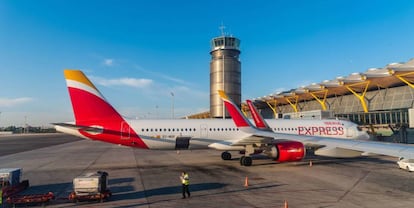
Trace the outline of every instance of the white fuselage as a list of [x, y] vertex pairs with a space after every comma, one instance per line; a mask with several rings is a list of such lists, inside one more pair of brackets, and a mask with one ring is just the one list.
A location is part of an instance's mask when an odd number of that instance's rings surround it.
[[[177, 139], [184, 138], [189, 138], [189, 144], [188, 148], [193, 149], [207, 148], [209, 144], [239, 139], [249, 136], [249, 135], [239, 130], [231, 119], [177, 119], [175, 120], [128, 120], [128, 122], [134, 130], [144, 141], [150, 149], [174, 149], [177, 144]], [[275, 133], [312, 136], [340, 138], [347, 139], [365, 139], [369, 137], [366, 132], [358, 130], [357, 125], [351, 122], [342, 120], [284, 120], [270, 119], [266, 121]]]

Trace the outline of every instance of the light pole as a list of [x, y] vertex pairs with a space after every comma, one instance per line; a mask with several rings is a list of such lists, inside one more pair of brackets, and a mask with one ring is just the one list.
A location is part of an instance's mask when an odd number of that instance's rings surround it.
[[[223, 51], [222, 61], [222, 65], [223, 81], [222, 79], [223, 87], [222, 85], [223, 89], [221, 89], [225, 92], [226, 92], [225, 85], [225, 60], [224, 53]], [[222, 105], [223, 103], [222, 110], [223, 115], [222, 118], [225, 119], [226, 117], [226, 112], [225, 103], [223, 100]], [[224, 37], [224, 34], [223, 35]]]
[[25, 125], [24, 129], [24, 133], [27, 133], [27, 129], [28, 131], [27, 126], [28, 128], [27, 121], [27, 116], [24, 116], [25, 122], [25, 123], [24, 127]]
[[172, 97], [172, 105], [171, 109], [172, 113], [172, 119], [174, 119], [174, 93], [172, 92], [170, 93]]

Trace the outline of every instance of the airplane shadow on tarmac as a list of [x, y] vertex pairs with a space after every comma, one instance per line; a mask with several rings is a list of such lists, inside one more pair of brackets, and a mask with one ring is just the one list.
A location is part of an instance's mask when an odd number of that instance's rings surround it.
[[[116, 193], [114, 190], [110, 201], [138, 199], [143, 198], [154, 196], [167, 195], [176, 194], [178, 198], [168, 198], [152, 201], [148, 201], [144, 203], [134, 204], [122, 206], [118, 206], [121, 208], [133, 207], [145, 205], [149, 205], [158, 203], [176, 200], [181, 200], [181, 186], [168, 186], [170, 187], [165, 187], [146, 190], [134, 192], [124, 193]], [[271, 188], [284, 185], [285, 184], [258, 184], [250, 186], [249, 188], [243, 187], [230, 190], [220, 190], [220, 189], [225, 187], [229, 184], [217, 183], [200, 183], [196, 184], [190, 184], [191, 198], [206, 197], [214, 195], [220, 195], [225, 194], [242, 192], [249, 191], [256, 189], [264, 189]], [[209, 190], [213, 190], [215, 189], [219, 190], [216, 192], [198, 193], [197, 192]], [[125, 188], [129, 189], [130, 188], [124, 187]]]
[[[135, 199], [144, 198], [154, 196], [164, 195], [177, 194], [181, 194], [182, 190], [182, 186], [171, 186], [145, 190], [133, 192], [133, 187], [129, 186], [117, 186], [119, 187], [110, 186], [110, 188], [113, 194], [111, 198], [111, 200], [116, 200]], [[226, 184], [218, 183], [199, 183], [197, 184], [190, 184], [190, 190], [192, 193], [196, 192], [222, 188], [226, 186]], [[129, 193], [124, 193], [127, 192]]]
[[[126, 199], [136, 199], [153, 196], [161, 195], [176, 194], [180, 194], [182, 190], [180, 185], [176, 186], [171, 186], [145, 190], [139, 191], [135, 191], [134, 187], [130, 185], [120, 185], [123, 183], [130, 183], [136, 180], [133, 178], [117, 178], [113, 179], [108, 179], [108, 187], [111, 191], [113, 195], [112, 194], [111, 200]], [[73, 191], [73, 187], [72, 183], [56, 183], [58, 184], [37, 185], [31, 186], [27, 189], [20, 193], [20, 194], [24, 195], [29, 194], [40, 194], [44, 193], [53, 192], [55, 196], [61, 199], [67, 198], [72, 191]], [[208, 190], [219, 189], [224, 187], [228, 184], [218, 183], [200, 183], [196, 184], [191, 184], [190, 187], [191, 192], [205, 191]]]
[[[138, 191], [136, 191], [134, 187], [130, 185], [123, 185], [123, 183], [132, 183], [136, 180], [133, 178], [117, 178], [108, 180], [108, 186], [112, 193], [112, 197], [108, 199], [109, 201], [128, 200], [140, 199], [153, 196], [172, 195], [177, 194], [177, 199], [181, 199], [181, 194], [182, 188], [180, 185], [163, 187]], [[223, 188], [230, 184], [218, 183], [198, 183], [196, 184], [190, 184], [190, 190], [192, 194], [192, 197], [202, 197], [219, 194], [242, 192], [255, 189], [264, 189], [284, 185], [282, 184], [257, 184], [253, 185], [248, 188], [244, 187], [228, 190], [223, 190]], [[30, 188], [24, 191], [23, 194], [36, 194], [52, 192], [54, 193], [56, 198], [48, 204], [52, 205], [64, 203], [73, 203], [67, 199], [69, 195], [73, 190], [73, 186], [72, 183], [58, 183], [56, 184], [40, 185], [30, 186]], [[132, 207], [157, 203], [166, 201], [175, 200], [170, 198], [170, 199], [157, 200], [150, 202], [121, 206], [122, 207]], [[201, 191], [217, 190], [217, 192], [200, 193]], [[75, 203], [73, 206], [77, 206]]]

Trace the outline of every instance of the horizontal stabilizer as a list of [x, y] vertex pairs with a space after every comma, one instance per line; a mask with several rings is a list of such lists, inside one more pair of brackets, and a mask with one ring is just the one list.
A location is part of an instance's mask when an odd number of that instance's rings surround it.
[[52, 123], [52, 125], [64, 127], [69, 128], [75, 130], [80, 130], [92, 133], [98, 134], [103, 132], [103, 128], [101, 127], [86, 126], [78, 125], [67, 123]]

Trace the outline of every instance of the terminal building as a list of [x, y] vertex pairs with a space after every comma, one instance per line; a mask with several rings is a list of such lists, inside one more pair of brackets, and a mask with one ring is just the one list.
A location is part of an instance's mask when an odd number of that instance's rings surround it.
[[404, 63], [394, 63], [386, 65], [382, 68], [373, 68], [361, 73], [353, 73], [345, 77], [338, 77], [331, 80], [327, 80], [287, 91], [273, 94], [259, 98], [253, 99], [256, 106], [260, 109], [263, 116], [267, 118], [302, 119], [312, 119], [331, 118], [351, 120], [367, 130], [381, 140], [385, 136], [393, 135], [392, 140], [396, 142], [409, 143], [413, 143], [414, 139], [410, 139], [410, 129], [414, 129], [414, 62], [414, 58]]
[[[285, 119], [320, 119], [324, 118], [345, 119], [353, 121], [372, 134], [374, 139], [405, 143], [414, 143], [414, 58], [403, 63], [392, 63], [380, 68], [370, 68], [364, 72], [356, 73], [341, 77], [337, 77], [331, 80], [326, 80], [286, 91], [251, 99], [262, 114], [264, 118]], [[224, 109], [223, 103], [216, 92], [220, 89], [226, 91], [231, 99], [241, 106], [242, 111], [249, 117], [249, 111], [247, 105], [241, 101], [241, 64], [239, 59], [240, 49], [239, 51], [240, 39], [223, 35], [212, 40], [210, 53], [212, 58], [210, 64], [210, 111], [189, 116], [187, 118], [215, 118], [228, 117]]]

